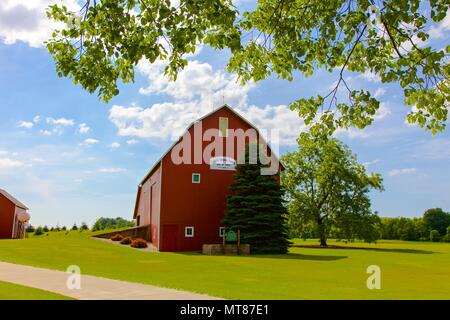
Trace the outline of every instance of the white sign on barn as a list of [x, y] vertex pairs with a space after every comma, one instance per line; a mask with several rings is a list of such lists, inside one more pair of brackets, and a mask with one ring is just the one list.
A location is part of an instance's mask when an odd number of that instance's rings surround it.
[[222, 157], [215, 157], [211, 158], [210, 163], [210, 169], [215, 170], [235, 170], [236, 166], [236, 162], [233, 158], [220, 156]]

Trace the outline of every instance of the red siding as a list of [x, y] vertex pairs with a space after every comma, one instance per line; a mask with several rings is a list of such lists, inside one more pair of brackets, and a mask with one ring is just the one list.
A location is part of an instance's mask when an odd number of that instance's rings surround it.
[[15, 206], [12, 202], [1, 194], [0, 195], [0, 239], [11, 238], [12, 238], [13, 220], [14, 220]]

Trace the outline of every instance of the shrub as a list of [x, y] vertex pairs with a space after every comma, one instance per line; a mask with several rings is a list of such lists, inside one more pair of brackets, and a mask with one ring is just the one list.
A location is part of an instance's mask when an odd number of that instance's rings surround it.
[[129, 245], [133, 242], [132, 241], [131, 237], [124, 237], [120, 242], [121, 244], [125, 245]]
[[49, 232], [49, 228], [45, 225], [43, 228], [44, 233], [45, 232]]
[[131, 247], [138, 248], [146, 248], [148, 247], [147, 242], [146, 240], [139, 238], [135, 239], [131, 242]]
[[31, 233], [31, 232], [35, 232], [35, 228], [31, 225], [30, 225], [26, 228], [26, 232]]
[[84, 222], [83, 222], [80, 228], [81, 231], [88, 230], [89, 230], [89, 229], [88, 225]]
[[74, 224], [71, 229], [73, 231], [79, 230], [78, 229], [78, 228], [76, 224]]
[[119, 234], [116, 234], [114, 235], [110, 238], [112, 241], [121, 241], [123, 238], [123, 236]]
[[431, 230], [430, 233], [430, 240], [433, 242], [439, 242], [441, 237], [439, 231], [435, 230]]
[[450, 242], [450, 225], [449, 225], [446, 230], [446, 236], [445, 234], [442, 238], [442, 241], [446, 242]]
[[38, 236], [39, 235], [43, 235], [44, 233], [44, 231], [42, 227], [40, 225], [39, 228], [38, 226], [34, 232], [34, 235]]

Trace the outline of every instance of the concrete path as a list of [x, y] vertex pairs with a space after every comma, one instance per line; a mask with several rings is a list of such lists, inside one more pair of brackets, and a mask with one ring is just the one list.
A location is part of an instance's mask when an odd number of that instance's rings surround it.
[[83, 300], [185, 300], [204, 300], [219, 299], [211, 296], [172, 289], [163, 288], [155, 286], [122, 281], [87, 275], [81, 275], [81, 289], [67, 289], [67, 282], [70, 275], [66, 272], [46, 269], [22, 265], [0, 262], [0, 281], [3, 281], [40, 289], [64, 295], [70, 297]]

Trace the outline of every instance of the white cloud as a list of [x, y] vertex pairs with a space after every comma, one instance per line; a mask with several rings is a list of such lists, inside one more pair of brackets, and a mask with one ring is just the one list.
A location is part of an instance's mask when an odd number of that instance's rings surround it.
[[40, 133], [43, 135], [49, 136], [52, 135], [52, 132], [48, 130], [40, 130]]
[[358, 78], [361, 78], [369, 82], [381, 83], [381, 77], [378, 75], [368, 70], [363, 73], [359, 75], [358, 74]]
[[98, 144], [100, 141], [96, 139], [90, 138], [88, 138], [83, 141], [85, 142], [78, 144], [81, 146], [85, 145], [86, 146], [90, 146]]
[[[236, 111], [253, 124], [263, 132], [271, 132], [275, 133], [277, 129], [279, 133], [279, 143], [282, 145], [291, 145], [295, 144], [296, 140], [299, 136], [300, 132], [305, 131], [306, 127], [301, 118], [286, 105], [276, 105], [278, 106], [267, 105], [264, 107], [260, 107], [253, 105], [246, 107], [236, 108]], [[271, 140], [274, 138], [269, 136], [267, 139]]]
[[113, 149], [116, 149], [120, 147], [120, 143], [116, 142], [113, 143], [109, 146]]
[[40, 130], [41, 134], [46, 135], [59, 135], [63, 134], [65, 126], [66, 127], [75, 126], [75, 121], [71, 119], [64, 118], [64, 117], [56, 119], [51, 117], [47, 117], [46, 119], [46, 123], [52, 126], [51, 130], [49, 129], [44, 130]]
[[33, 122], [36, 124], [40, 122], [41, 118], [39, 115], [37, 115], [33, 118]]
[[136, 105], [126, 106], [114, 105], [110, 110], [109, 120], [118, 127], [118, 135], [123, 136], [156, 139], [167, 139], [176, 140], [191, 123], [224, 103], [228, 104], [248, 120], [256, 125], [261, 130], [267, 130], [276, 129], [280, 130], [280, 144], [293, 144], [304, 126], [302, 121], [297, 114], [284, 105], [259, 107], [247, 103], [249, 91], [253, 88], [255, 84], [249, 84], [242, 86], [237, 82], [237, 77], [221, 71], [215, 71], [210, 64], [197, 61], [189, 61], [185, 69], [180, 72], [175, 83], [171, 81], [164, 74], [165, 61], [158, 61], [153, 64], [144, 60], [138, 64], [137, 70], [146, 76], [150, 84], [145, 88], [140, 89], [141, 94], [166, 94], [175, 101], [154, 104], [146, 109]]
[[[143, 108], [136, 106], [127, 107], [114, 105], [110, 110], [110, 114], [109, 118], [117, 127], [119, 136], [133, 136], [143, 138], [168, 139], [175, 140], [183, 133], [192, 122], [213, 110], [199, 101], [182, 103], [167, 103], [155, 104], [148, 108]], [[279, 130], [280, 138], [280, 144], [293, 144], [298, 136], [300, 131], [306, 128], [297, 114], [284, 105], [274, 106], [258, 107], [253, 105], [236, 108], [236, 111], [262, 131], [275, 129]]]
[[47, 124], [62, 126], [72, 126], [75, 124], [74, 120], [70, 119], [63, 118], [55, 119], [51, 117], [46, 118], [46, 120]]
[[41, 158], [30, 158], [30, 159], [29, 161], [37, 163], [45, 163], [45, 160]]
[[85, 123], [83, 123], [79, 125], [78, 128], [79, 133], [83, 134], [87, 133], [92, 129]]
[[385, 89], [380, 87], [381, 88], [377, 88], [377, 89], [373, 95], [375, 98], [379, 98], [385, 94], [386, 92], [386, 90]]
[[139, 143], [139, 141], [135, 139], [129, 139], [131, 140], [127, 140], [126, 143], [129, 145], [134, 145]]
[[42, 47], [44, 41], [50, 38], [53, 29], [57, 28], [61, 28], [62, 25], [49, 20], [46, 15], [46, 7], [57, 2], [66, 5], [71, 11], [78, 12], [80, 8], [76, 0], [35, 0], [31, 1], [17, 0], [0, 0], [0, 40], [7, 44], [13, 44], [19, 41], [24, 42], [33, 47]]
[[30, 129], [31, 128], [34, 126], [33, 122], [23, 121], [19, 121], [18, 126], [22, 128]]
[[450, 29], [450, 15], [448, 12], [446, 16], [437, 26], [431, 26], [431, 27], [428, 32], [428, 35], [429, 33], [431, 39], [443, 39], [448, 37], [448, 32]]
[[185, 102], [177, 103], [167, 102], [165, 103], [157, 103], [148, 108], [142, 108], [135, 105], [128, 107], [114, 105], [110, 110], [109, 119], [115, 124], [118, 129], [119, 136], [125, 136], [145, 138], [168, 139], [175, 140], [179, 137], [189, 124], [200, 117], [207, 109], [200, 103], [194, 102]]
[[402, 168], [400, 169], [394, 169], [389, 171], [388, 174], [389, 176], [394, 177], [392, 176], [405, 175], [414, 173], [418, 170], [415, 168]]
[[194, 99], [198, 99], [207, 103], [212, 107], [222, 104], [223, 100], [229, 104], [235, 106], [240, 106], [246, 103], [247, 94], [254, 84], [247, 84], [242, 86], [238, 84], [236, 75], [229, 75], [222, 71], [214, 71], [211, 65], [207, 63], [203, 63], [196, 60], [189, 61], [187, 66], [178, 74], [177, 81], [171, 81], [164, 73], [166, 62], [162, 61], [158, 61], [152, 64], [147, 60], [141, 60], [137, 66], [137, 70], [148, 78], [149, 82], [148, 87], [140, 89], [140, 93], [145, 95], [152, 94], [166, 94], [172, 97], [176, 100], [190, 101]]
[[348, 137], [349, 139], [362, 138], [367, 138], [370, 136], [365, 129], [351, 128], [347, 129], [343, 128], [339, 128], [335, 130], [334, 136], [339, 137]]
[[401, 54], [406, 54], [413, 49], [413, 42], [415, 46], [420, 48], [423, 47], [428, 44], [428, 41], [424, 41], [420, 39], [417, 35], [413, 35], [411, 38], [411, 40], [412, 41], [408, 40], [402, 43], [399, 50]]
[[0, 158], [0, 172], [6, 170], [22, 167], [24, 164], [23, 162], [9, 158]]
[[363, 161], [363, 165], [367, 168], [370, 166], [372, 166], [372, 165], [377, 163], [381, 160], [377, 159], [375, 159], [375, 160], [364, 162]]
[[16, 157], [20, 154], [17, 152], [11, 152], [4, 150], [0, 150], [0, 156], [12, 155], [12, 156]]
[[380, 120], [391, 114], [391, 110], [390, 109], [386, 104], [382, 102], [379, 107], [379, 108], [375, 114], [374, 119], [376, 120]]
[[103, 173], [121, 173], [126, 171], [126, 169], [117, 167], [112, 167], [110, 168], [100, 168], [98, 171], [98, 172]]

